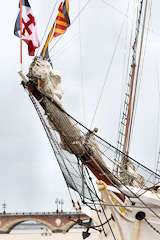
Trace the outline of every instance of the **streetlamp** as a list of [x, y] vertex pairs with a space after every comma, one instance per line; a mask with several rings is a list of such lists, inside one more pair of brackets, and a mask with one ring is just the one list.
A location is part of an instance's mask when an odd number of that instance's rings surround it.
[[61, 212], [63, 212], [63, 206], [64, 202], [62, 198], [59, 203], [60, 203], [61, 207]]
[[58, 208], [59, 200], [60, 199], [56, 198], [55, 203], [57, 207], [56, 211], [58, 214]]
[[6, 210], [7, 204], [6, 205], [5, 200], [3, 204], [2, 203], [3, 214], [6, 214]]

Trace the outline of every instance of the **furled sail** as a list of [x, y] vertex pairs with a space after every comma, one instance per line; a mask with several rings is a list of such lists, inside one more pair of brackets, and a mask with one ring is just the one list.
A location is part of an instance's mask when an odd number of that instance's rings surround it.
[[54, 74], [53, 70], [49, 62], [41, 57], [36, 57], [30, 67], [28, 75], [29, 81], [27, 84], [29, 90], [39, 102], [42, 107], [45, 111], [48, 121], [52, 129], [57, 131], [59, 133], [61, 141], [61, 147], [68, 152], [74, 154], [78, 158], [85, 162], [85, 163], [91, 170], [95, 174], [97, 178], [102, 179], [109, 184], [113, 183], [119, 185], [119, 182], [108, 169], [108, 168], [102, 158], [102, 155], [97, 144], [95, 142], [94, 137], [91, 132], [84, 134], [78, 129], [66, 113], [60, 101], [62, 97], [63, 92], [60, 86], [60, 77]]

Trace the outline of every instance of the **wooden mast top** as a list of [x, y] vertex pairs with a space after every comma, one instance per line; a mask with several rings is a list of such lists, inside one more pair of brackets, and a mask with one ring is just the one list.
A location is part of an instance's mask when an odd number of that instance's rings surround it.
[[[126, 123], [124, 133], [123, 151], [126, 155], [128, 155], [129, 149], [129, 141], [130, 141], [129, 137], [131, 130], [131, 123], [132, 113], [133, 97], [134, 99], [136, 92], [134, 87], [135, 85], [136, 62], [137, 46], [138, 42], [139, 34], [141, 19], [142, 14], [143, 0], [142, 0], [137, 21], [136, 33], [134, 43], [132, 47], [133, 51], [131, 67], [130, 81], [129, 85], [130, 87], [129, 92], [128, 109], [127, 107]], [[122, 160], [122, 165], [125, 166], [126, 166], [127, 161], [126, 157], [123, 157]]]

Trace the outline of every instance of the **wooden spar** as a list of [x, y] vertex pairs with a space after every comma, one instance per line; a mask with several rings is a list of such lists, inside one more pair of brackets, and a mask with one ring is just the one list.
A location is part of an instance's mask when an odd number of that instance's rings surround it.
[[[127, 145], [128, 147], [127, 143], [128, 145], [128, 134], [130, 122], [131, 111], [132, 97], [133, 92], [133, 88], [135, 73], [135, 62], [132, 67], [131, 85], [130, 87], [129, 102], [128, 107], [127, 118], [126, 122], [125, 137], [124, 142], [123, 151], [127, 156], [128, 154], [128, 150]], [[125, 165], [126, 163], [126, 158], [124, 157], [122, 161], [122, 164]]]
[[[125, 130], [124, 139], [123, 151], [127, 156], [129, 153], [129, 148], [131, 133], [132, 124], [136, 98], [136, 92], [138, 84], [139, 77], [138, 77], [140, 69], [140, 65], [142, 61], [142, 53], [144, 50], [144, 44], [143, 46], [144, 40], [144, 35], [146, 23], [146, 18], [147, 14], [149, 11], [149, 5], [146, 1], [144, 13], [144, 19], [141, 34], [141, 38], [139, 54], [139, 59], [137, 65], [136, 77], [135, 75], [135, 71], [136, 65], [135, 66], [136, 52], [138, 40], [139, 31], [140, 27], [140, 22], [142, 10], [143, 0], [141, 3], [140, 14], [138, 24], [137, 33], [133, 47], [133, 52], [134, 50], [133, 56], [132, 67], [132, 71], [130, 87], [129, 99], [127, 115], [126, 122], [126, 126]], [[122, 160], [122, 165], [125, 166], [126, 166], [127, 160], [126, 156], [125, 158], [124, 156]], [[133, 92], [134, 89], [134, 94]]]
[[[137, 64], [137, 68], [136, 75], [135, 80], [136, 78], [135, 85], [135, 92], [132, 105], [132, 115], [134, 110], [136, 101], [136, 91], [138, 87], [137, 87], [139, 83], [138, 83], [140, 79], [139, 76], [141, 76], [143, 63], [144, 53], [146, 45], [147, 36], [148, 32], [149, 31], [145, 29], [148, 29], [149, 19], [147, 24], [147, 16], [151, 15], [150, 14], [151, 8], [150, 1], [146, 1], [144, 13], [144, 19], [142, 28], [141, 39], [140, 47], [139, 56]], [[129, 147], [131, 135], [131, 130], [128, 135], [128, 150], [129, 152]], [[130, 128], [132, 128], [133, 118], [131, 118], [130, 124]]]
[[[135, 78], [136, 58], [136, 53], [138, 41], [141, 18], [142, 12], [143, 0], [141, 2], [141, 6], [139, 11], [139, 15], [137, 23], [137, 27], [135, 39], [134, 43], [132, 49], [133, 47], [132, 65], [132, 71], [130, 84], [129, 99], [127, 113], [126, 121], [126, 125], [124, 133], [124, 137], [123, 150], [124, 154], [128, 155], [129, 147], [130, 136], [132, 124], [131, 125], [133, 115], [132, 114], [133, 108], [132, 110], [133, 104], [133, 96], [135, 99], [135, 96], [136, 92], [134, 88], [134, 92], [133, 94], [133, 89], [135, 84], [134, 82]], [[122, 159], [122, 166], [126, 166], [124, 167], [127, 168], [126, 163], [127, 165], [127, 159], [128, 158], [124, 157]]]
[[27, 80], [25, 76], [22, 71], [19, 71], [18, 73], [22, 79], [26, 84]]
[[22, 72], [22, 0], [20, 0], [20, 68]]
[[83, 160], [85, 158], [84, 164], [90, 169], [92, 173], [96, 176], [98, 180], [102, 180], [108, 185], [115, 185], [120, 186], [120, 183], [106, 167], [104, 170], [104, 166], [103, 166], [99, 164], [98, 163], [93, 156], [88, 156], [88, 155], [86, 152], [83, 157], [82, 155]]
[[[27, 87], [28, 91], [35, 97], [43, 109], [45, 110], [46, 114], [49, 113], [48, 117], [50, 121], [54, 124], [56, 130], [60, 134], [61, 140], [62, 140], [66, 143], [70, 143], [67, 145], [70, 151], [70, 152], [83, 161], [83, 162], [99, 180], [103, 180], [107, 185], [114, 185], [118, 186], [122, 185], [120, 183], [113, 175], [109, 170], [101, 157], [98, 153], [92, 149], [92, 154], [88, 153], [84, 145], [82, 144], [75, 145], [75, 138], [71, 139], [74, 135], [78, 138], [80, 138], [79, 131], [73, 124], [70, 120], [68, 116], [60, 108], [57, 104], [50, 100], [39, 92], [33, 83], [29, 83]], [[26, 82], [27, 80], [25, 76], [24, 76], [22, 72], [18, 72], [23, 81]], [[87, 144], [88, 148], [92, 148], [92, 146]], [[71, 127], [71, 132], [67, 132]], [[50, 104], [50, 113], [48, 107]], [[57, 127], [56, 122], [58, 122], [58, 126]], [[121, 196], [121, 199], [123, 199], [123, 196]], [[83, 137], [82, 135], [81, 138]]]
[[[113, 185], [120, 186], [120, 182], [116, 179], [108, 169], [105, 169], [105, 172], [102, 168], [92, 156], [91, 156], [87, 159], [89, 160], [85, 162], [85, 164], [90, 170], [98, 180], [102, 180], [104, 182], [108, 185], [115, 186]], [[117, 197], [123, 201], [125, 200], [125, 196], [122, 194], [118, 193], [114, 193]]]

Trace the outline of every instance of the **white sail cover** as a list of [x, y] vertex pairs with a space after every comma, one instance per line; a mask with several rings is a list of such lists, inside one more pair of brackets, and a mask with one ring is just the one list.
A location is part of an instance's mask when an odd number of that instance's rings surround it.
[[59, 75], [55, 74], [52, 67], [48, 61], [43, 59], [42, 57], [37, 57], [31, 65], [31, 68], [30, 68], [32, 72], [30, 74], [36, 78], [39, 79], [38, 82], [38, 90], [43, 94], [54, 100], [58, 103], [60, 104], [60, 101], [64, 92], [63, 91], [61, 85], [61, 78]]

